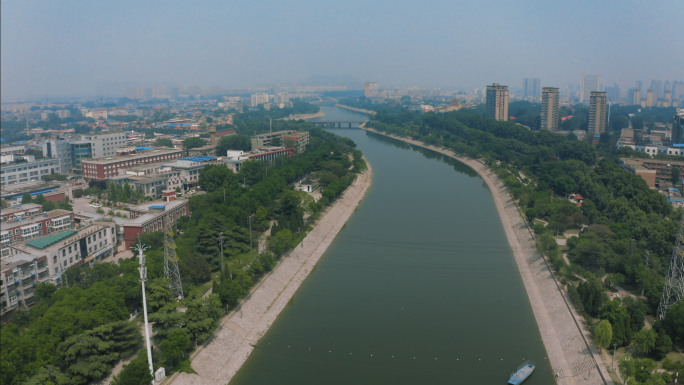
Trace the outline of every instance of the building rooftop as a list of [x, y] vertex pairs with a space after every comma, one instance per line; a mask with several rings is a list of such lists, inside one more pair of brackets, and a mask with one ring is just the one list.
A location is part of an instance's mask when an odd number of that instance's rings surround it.
[[16, 212], [20, 212], [33, 209], [42, 208], [42, 205], [38, 204], [30, 203], [26, 204], [23, 204], [16, 208], [9, 208], [1, 209], [0, 211], [0, 215], [8, 215]]
[[126, 161], [155, 156], [171, 154], [182, 152], [182, 149], [163, 148], [157, 148], [152, 150], [136, 154], [115, 156], [93, 159], [83, 160], [84, 163], [95, 164], [106, 164], [114, 162], [122, 161]]
[[187, 200], [178, 198], [177, 199], [169, 202], [165, 202], [160, 200], [156, 201], [149, 202], [139, 205], [130, 207], [130, 211], [145, 212], [149, 212], [150, 208], [158, 208], [172, 209], [182, 205], [186, 204]]
[[52, 245], [72, 236], [77, 234], [79, 231], [69, 230], [65, 230], [67, 231], [60, 232], [36, 239], [28, 241], [25, 244], [34, 248], [42, 250]]

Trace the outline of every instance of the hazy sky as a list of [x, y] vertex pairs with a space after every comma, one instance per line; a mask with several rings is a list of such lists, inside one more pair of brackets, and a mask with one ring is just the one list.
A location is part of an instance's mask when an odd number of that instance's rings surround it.
[[438, 1], [360, 0], [331, 2], [322, 0], [262, 1], [166, 1], [126, 0], [110, 1], [1, 0], [0, 51], [2, 100], [35, 95], [94, 95], [97, 81], [173, 82], [183, 86], [196, 84], [205, 87], [215, 84], [225, 88], [300, 82], [311, 76], [351, 76], [363, 81], [378, 81], [382, 86], [479, 87], [495, 82], [519, 88], [523, 77], [541, 77], [543, 87], [579, 84], [581, 73], [601, 74], [604, 85], [616, 82], [630, 88], [635, 80], [684, 80], [684, 0], [609, 0], [567, 1], [545, 0], [496, 1]]

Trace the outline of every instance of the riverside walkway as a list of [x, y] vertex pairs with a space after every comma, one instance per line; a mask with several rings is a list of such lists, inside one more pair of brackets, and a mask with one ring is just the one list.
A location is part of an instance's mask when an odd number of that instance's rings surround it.
[[434, 151], [458, 160], [468, 165], [480, 175], [487, 184], [491, 192], [524, 284], [550, 362], [554, 372], [558, 373], [557, 383], [563, 385], [613, 385], [609, 375], [601, 363], [601, 359], [586, 327], [567, 299], [567, 295], [561, 290], [543, 257], [536, 249], [535, 240], [523, 220], [513, 199], [502, 181], [482, 163], [476, 160], [459, 155], [448, 149], [432, 146], [409, 138], [381, 133], [362, 125], [361, 128], [370, 131]]
[[258, 284], [244, 300], [239, 307], [223, 318], [218, 329], [210, 339], [191, 356], [192, 367], [198, 374], [177, 373], [165, 382], [165, 384], [184, 385], [224, 385], [228, 383], [250, 355], [254, 346], [265, 333], [308, 275], [349, 218], [365, 195], [372, 181], [372, 168], [368, 162], [368, 170], [358, 176], [356, 180], [325, 213], [301, 244], [280, 260], [275, 269]]

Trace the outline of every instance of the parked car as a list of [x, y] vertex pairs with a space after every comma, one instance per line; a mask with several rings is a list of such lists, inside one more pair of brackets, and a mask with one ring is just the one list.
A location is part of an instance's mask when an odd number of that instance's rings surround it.
[[94, 208], [98, 208], [102, 207], [102, 205], [98, 203], [90, 203], [90, 206]]
[[195, 194], [195, 190], [190, 190], [186, 193], [190, 195]]
[[85, 195], [84, 197], [85, 199], [89, 199], [92, 198], [88, 195]]

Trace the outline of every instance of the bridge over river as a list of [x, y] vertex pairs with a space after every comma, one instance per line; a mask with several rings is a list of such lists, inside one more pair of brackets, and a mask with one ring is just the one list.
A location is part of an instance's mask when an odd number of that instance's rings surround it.
[[364, 120], [355, 121], [351, 120], [333, 120], [323, 121], [309, 120], [309, 123], [316, 125], [317, 127], [334, 128], [339, 128], [346, 127], [351, 128], [356, 127], [361, 124], [366, 122], [368, 120], [364, 119]]

